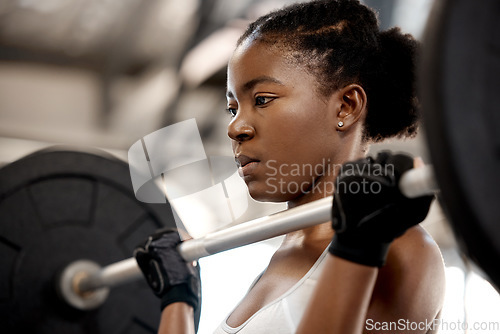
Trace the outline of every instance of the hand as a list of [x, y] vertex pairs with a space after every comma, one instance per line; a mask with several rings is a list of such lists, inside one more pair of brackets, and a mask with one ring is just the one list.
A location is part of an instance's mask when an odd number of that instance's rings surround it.
[[370, 157], [344, 164], [337, 180], [332, 213], [332, 227], [336, 231], [329, 250], [332, 254], [354, 262], [370, 266], [384, 266], [390, 243], [411, 227], [423, 221], [428, 212], [433, 196], [425, 196], [411, 199], [406, 197], [400, 192], [398, 184], [403, 173], [413, 167], [413, 159], [407, 155], [399, 154], [394, 155], [385, 151], [378, 154], [375, 160]]
[[197, 327], [201, 305], [201, 287], [199, 266], [186, 263], [177, 251], [177, 247], [181, 242], [179, 235], [176, 229], [164, 229], [158, 231], [135, 249], [134, 256], [149, 285], [157, 296], [161, 298], [161, 308], [162, 310], [170, 304], [177, 302], [185, 302], [193, 307], [195, 318], [195, 327]]

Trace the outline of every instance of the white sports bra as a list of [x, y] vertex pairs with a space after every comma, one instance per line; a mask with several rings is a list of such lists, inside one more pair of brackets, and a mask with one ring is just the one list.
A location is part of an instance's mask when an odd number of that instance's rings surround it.
[[[213, 334], [261, 334], [265, 333], [276, 334], [294, 333], [302, 317], [320, 274], [327, 254], [329, 249], [326, 249], [306, 274], [293, 286], [289, 290], [279, 297], [259, 310], [240, 326], [234, 328], [227, 325], [227, 320], [232, 311], [217, 328]], [[254, 283], [249, 290], [253, 287]]]

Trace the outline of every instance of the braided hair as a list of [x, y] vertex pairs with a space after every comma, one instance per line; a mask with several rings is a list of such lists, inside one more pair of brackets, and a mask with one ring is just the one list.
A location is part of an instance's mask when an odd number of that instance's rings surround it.
[[393, 137], [412, 137], [416, 134], [418, 119], [418, 101], [416, 97], [416, 77], [415, 68], [418, 43], [411, 35], [401, 33], [398, 27], [385, 31], [380, 31], [375, 13], [357, 0], [316, 0], [310, 2], [294, 4], [261, 17], [251, 24], [238, 41], [238, 46], [248, 39], [266, 43], [271, 46], [286, 51], [290, 58], [302, 65], [317, 78], [319, 92], [326, 96], [349, 84], [356, 83], [363, 87], [367, 96], [367, 114], [364, 127], [364, 140], [376, 142]]

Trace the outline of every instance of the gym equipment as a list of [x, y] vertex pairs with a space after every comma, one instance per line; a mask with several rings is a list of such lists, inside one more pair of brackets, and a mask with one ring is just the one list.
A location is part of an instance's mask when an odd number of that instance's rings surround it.
[[[260, 218], [215, 232], [210, 233], [204, 237], [185, 241], [179, 246], [179, 251], [186, 261], [192, 261], [227, 250], [268, 239], [301, 229], [313, 226], [330, 220], [333, 197], [331, 196], [295, 208]], [[89, 270], [88, 275], [78, 280], [77, 285], [79, 291], [88, 291], [115, 286], [134, 279], [143, 277], [133, 257], [100, 269]], [[407, 197], [416, 197], [436, 192], [438, 189], [434, 179], [431, 166], [410, 170], [401, 177], [400, 186]], [[71, 287], [75, 282], [69, 275], [61, 282], [62, 286]], [[83, 304], [94, 301], [81, 300]]]
[[127, 164], [110, 156], [60, 149], [38, 152], [4, 167], [0, 171], [0, 322], [4, 333], [155, 333], [159, 317], [159, 301], [151, 292], [145, 281], [140, 281], [118, 287], [108, 294], [106, 290], [85, 293], [89, 300], [101, 300], [99, 309], [81, 311], [92, 307], [70, 306], [59, 297], [55, 286], [58, 273], [75, 260], [82, 260], [73, 269], [80, 273], [120, 260], [131, 255], [136, 245], [153, 231], [162, 227], [176, 227], [169, 205], [151, 205], [139, 202], [134, 197]]
[[428, 145], [440, 190], [441, 203], [450, 220], [460, 246], [471, 259], [479, 265], [499, 290], [500, 286], [500, 179], [500, 112], [499, 108], [500, 70], [500, 2], [495, 0], [475, 1], [465, 0], [443, 1], [439, 0], [428, 23], [424, 44], [423, 70], [420, 88], [422, 95], [423, 113]]
[[[53, 308], [64, 309], [63, 302], [54, 302], [56, 292], [69, 308], [87, 311], [105, 308], [118, 298], [114, 292], [110, 293], [109, 288], [143, 278], [134, 258], [117, 261], [131, 255], [135, 246], [158, 228], [165, 226], [176, 227], [170, 206], [163, 204], [148, 204], [137, 201], [134, 197], [128, 169], [125, 163], [101, 154], [52, 149], [39, 152], [4, 167], [0, 172], [0, 251], [7, 253], [2, 258], [2, 268], [9, 268], [0, 279], [0, 283], [5, 297], [0, 306], [3, 315], [10, 314], [6, 322], [18, 329], [33, 310], [25, 305], [47, 293], [45, 302], [58, 304]], [[202, 238], [189, 240], [181, 244], [180, 251], [183, 257], [189, 261], [247, 244], [263, 240], [327, 221], [330, 217], [332, 198], [328, 197], [315, 202], [209, 234]], [[400, 185], [415, 197], [435, 190], [431, 167], [411, 170], [403, 176]], [[141, 300], [146, 297], [124, 286], [120, 287]], [[155, 307], [150, 313], [156, 314], [157, 302], [149, 300]], [[141, 304], [141, 309], [147, 309], [147, 302]], [[59, 322], [58, 312], [54, 311], [53, 315]], [[150, 293], [146, 287], [145, 293], [150, 297]], [[426, 179], [431, 182], [424, 187]], [[103, 268], [103, 264], [114, 263]], [[50, 285], [57, 287], [54, 292]], [[18, 313], [12, 312], [14, 306]]]

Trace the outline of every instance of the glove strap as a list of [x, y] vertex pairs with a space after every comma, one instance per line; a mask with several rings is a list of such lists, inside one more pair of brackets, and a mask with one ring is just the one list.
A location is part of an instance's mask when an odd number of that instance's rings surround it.
[[192, 291], [189, 287], [187, 283], [183, 284], [172, 286], [166, 294], [164, 294], [161, 300], [161, 310], [162, 310], [169, 305], [176, 302], [185, 302], [191, 306], [196, 311], [198, 307], [198, 297], [194, 295]]
[[329, 252], [334, 255], [359, 264], [375, 267], [382, 267], [385, 263], [388, 251], [391, 243], [374, 243], [364, 240], [359, 241], [351, 238], [344, 240], [343, 236], [336, 233], [334, 236], [329, 248]]

